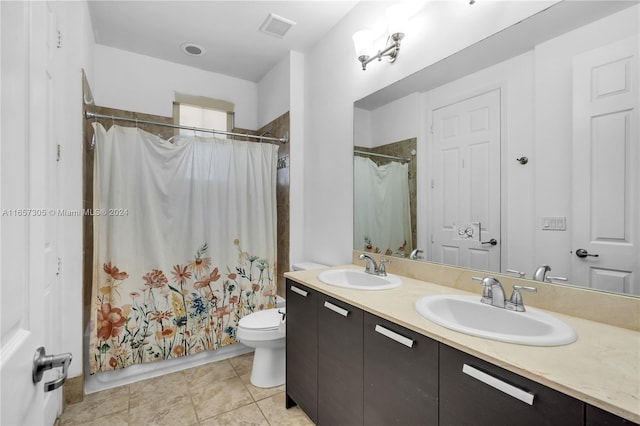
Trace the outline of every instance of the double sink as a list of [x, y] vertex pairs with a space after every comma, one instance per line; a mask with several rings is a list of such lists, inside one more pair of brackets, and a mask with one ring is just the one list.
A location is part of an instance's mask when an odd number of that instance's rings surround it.
[[[433, 295], [420, 298], [415, 302], [414, 309], [425, 319], [452, 330], [483, 338], [517, 344], [536, 346], [556, 346], [569, 344], [578, 339], [575, 331], [567, 324], [549, 313], [533, 308], [527, 307], [525, 312], [517, 312], [489, 305], [480, 301], [480, 296]], [[400, 277], [390, 274], [383, 276], [370, 274], [360, 270], [350, 269], [334, 269], [321, 272], [317, 277], [323, 283], [344, 288], [362, 290], [387, 290], [399, 287], [403, 284]]]

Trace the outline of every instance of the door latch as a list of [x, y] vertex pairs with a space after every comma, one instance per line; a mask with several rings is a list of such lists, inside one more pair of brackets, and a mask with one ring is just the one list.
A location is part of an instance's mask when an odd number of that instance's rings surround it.
[[58, 355], [46, 355], [45, 347], [41, 347], [36, 350], [33, 361], [32, 378], [34, 384], [41, 381], [45, 370], [62, 367], [62, 374], [58, 379], [44, 383], [44, 391], [48, 392], [56, 389], [63, 385], [67, 376], [69, 366], [72, 360], [72, 353], [66, 353]]

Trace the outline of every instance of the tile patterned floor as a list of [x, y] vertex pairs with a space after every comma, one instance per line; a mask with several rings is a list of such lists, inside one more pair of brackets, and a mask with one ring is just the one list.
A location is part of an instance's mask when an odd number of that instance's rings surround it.
[[82, 425], [139, 426], [164, 425], [179, 426], [204, 425], [209, 426], [234, 425], [293, 426], [314, 425], [297, 406], [286, 410], [284, 386], [266, 389], [257, 388], [250, 383], [250, 373], [253, 360], [253, 352], [241, 356], [111, 389], [87, 395], [82, 402], [67, 406], [60, 420], [61, 426]]

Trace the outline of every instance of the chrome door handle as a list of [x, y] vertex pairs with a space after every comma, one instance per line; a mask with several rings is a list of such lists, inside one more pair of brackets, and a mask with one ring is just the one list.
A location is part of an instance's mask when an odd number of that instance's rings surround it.
[[72, 360], [72, 353], [66, 353], [58, 355], [46, 355], [45, 347], [41, 347], [36, 350], [34, 357], [32, 372], [32, 380], [34, 384], [40, 382], [42, 379], [44, 371], [59, 367], [62, 367], [62, 376], [57, 379], [44, 384], [44, 391], [48, 392], [56, 389], [63, 385], [67, 376], [69, 366]]
[[488, 241], [482, 242], [480, 243], [482, 244], [489, 244], [493, 246], [497, 245], [497, 240], [493, 238]]
[[579, 249], [577, 250], [576, 251], [576, 256], [581, 257], [579, 258], [594, 257], [599, 257], [599, 255], [597, 254], [592, 254], [588, 253], [588, 251], [584, 249]]

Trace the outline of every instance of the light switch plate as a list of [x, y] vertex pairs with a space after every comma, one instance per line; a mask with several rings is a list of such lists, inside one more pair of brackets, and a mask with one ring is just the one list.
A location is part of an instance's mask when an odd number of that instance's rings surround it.
[[548, 216], [542, 218], [542, 230], [566, 231], [566, 217], [554, 217]]

